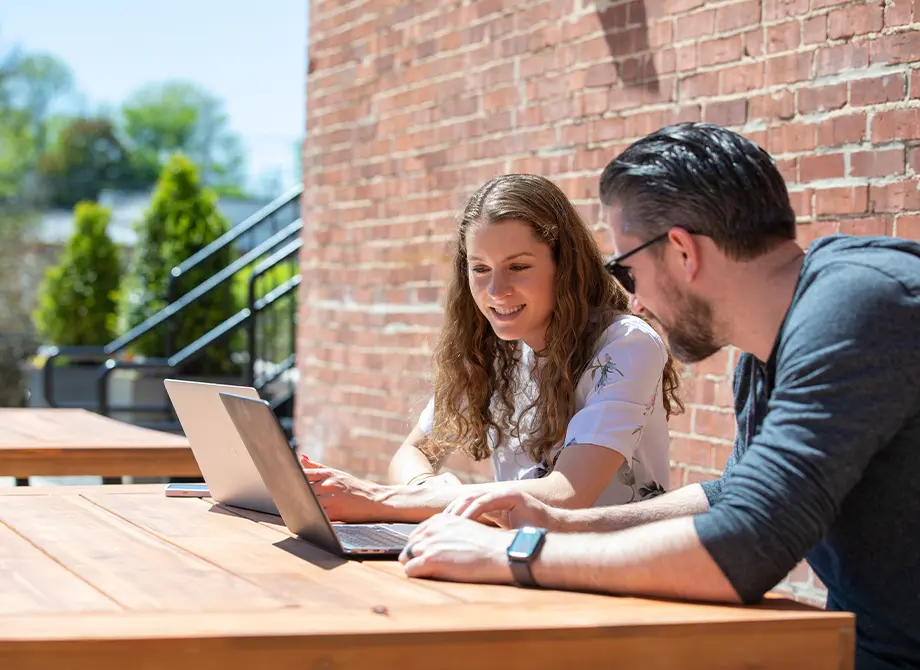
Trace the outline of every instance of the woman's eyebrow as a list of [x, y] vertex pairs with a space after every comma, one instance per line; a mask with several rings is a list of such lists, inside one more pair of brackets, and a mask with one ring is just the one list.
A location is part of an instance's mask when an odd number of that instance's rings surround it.
[[[505, 261], [511, 260], [519, 257], [526, 256], [534, 256], [534, 254], [530, 252], [522, 252], [513, 254], [502, 260]], [[478, 261], [483, 260], [476, 256], [470, 256], [468, 260], [474, 261]]]

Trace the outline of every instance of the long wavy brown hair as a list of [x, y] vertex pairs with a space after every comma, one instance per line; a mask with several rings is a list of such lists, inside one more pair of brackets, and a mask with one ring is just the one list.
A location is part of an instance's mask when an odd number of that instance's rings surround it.
[[[552, 182], [536, 175], [510, 174], [491, 179], [468, 200], [459, 221], [443, 325], [434, 355], [434, 425], [421, 450], [435, 463], [456, 448], [478, 462], [490, 456], [489, 433], [494, 432], [496, 445], [521, 434], [521, 418], [533, 411], [534, 419], [523, 447], [534, 463], [549, 462], [549, 452], [565, 438], [567, 426], [574, 414], [577, 382], [595, 354], [601, 336], [617, 316], [629, 312], [629, 296], [605, 270], [602, 255], [593, 234], [563, 192]], [[466, 236], [471, 227], [515, 220], [529, 223], [536, 237], [550, 247], [556, 266], [555, 293], [557, 303], [545, 336], [545, 348], [534, 353], [543, 361], [536, 399], [516, 417], [514, 395], [520, 391], [518, 377], [521, 348], [518, 341], [504, 341], [497, 337], [475, 302], [469, 286]], [[667, 414], [684, 410], [677, 393], [679, 378], [669, 354], [663, 377], [663, 401]]]

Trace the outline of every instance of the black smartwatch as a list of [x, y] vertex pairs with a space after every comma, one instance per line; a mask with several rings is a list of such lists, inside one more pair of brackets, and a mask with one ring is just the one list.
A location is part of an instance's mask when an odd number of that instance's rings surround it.
[[546, 530], [541, 528], [527, 527], [522, 527], [517, 533], [507, 550], [508, 559], [514, 581], [518, 586], [536, 587], [537, 585], [533, 577], [530, 565], [540, 553], [545, 539]]

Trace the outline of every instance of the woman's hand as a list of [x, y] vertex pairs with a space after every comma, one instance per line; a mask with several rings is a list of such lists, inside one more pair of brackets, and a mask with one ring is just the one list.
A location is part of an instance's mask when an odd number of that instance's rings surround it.
[[356, 477], [343, 471], [327, 467], [312, 461], [307, 456], [301, 456], [301, 464], [313, 490], [331, 521], [352, 522], [366, 522], [395, 521], [394, 513], [385, 503], [385, 494], [388, 487]]

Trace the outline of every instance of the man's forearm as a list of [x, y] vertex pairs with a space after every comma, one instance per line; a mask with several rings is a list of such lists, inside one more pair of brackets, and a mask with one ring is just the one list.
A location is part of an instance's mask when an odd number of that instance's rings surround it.
[[540, 556], [532, 565], [535, 582], [545, 588], [595, 591], [617, 594], [733, 602], [740, 602], [737, 593], [699, 540], [691, 517], [664, 521], [613, 533], [599, 534], [548, 534]]
[[646, 501], [622, 505], [575, 510], [556, 510], [554, 515], [558, 522], [550, 529], [563, 532], [608, 532], [622, 530], [664, 520], [696, 515], [706, 512], [709, 508], [709, 502], [702, 488], [697, 484], [692, 484]]

